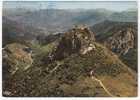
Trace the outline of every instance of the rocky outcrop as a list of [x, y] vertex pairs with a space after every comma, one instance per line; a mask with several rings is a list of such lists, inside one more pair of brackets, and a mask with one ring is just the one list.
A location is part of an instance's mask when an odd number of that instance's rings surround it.
[[128, 49], [134, 48], [135, 42], [134, 44], [135, 39], [134, 41], [134, 36], [135, 30], [131, 28], [126, 28], [122, 30], [119, 30], [113, 34], [114, 35], [110, 37], [106, 40], [108, 41], [105, 41], [105, 46], [106, 44], [108, 48], [109, 48], [114, 52], [120, 55], [124, 55], [130, 50]]
[[89, 51], [93, 50], [95, 48], [94, 44], [93, 44], [95, 40], [94, 35], [87, 27], [83, 26], [76, 26], [76, 27], [63, 34], [63, 36], [61, 38], [56, 50], [54, 56], [55, 54], [56, 59], [57, 59], [61, 58], [60, 59], [72, 54], [73, 53], [85, 54]]
[[91, 26], [91, 30], [95, 32], [97, 34], [95, 35], [96, 41], [97, 41], [103, 44], [104, 44], [112, 51], [117, 54], [122, 61], [131, 68], [137, 71], [137, 55], [138, 39], [138, 27], [136, 22], [121, 22], [109, 21], [107, 20], [103, 22], [97, 24], [92, 27]]

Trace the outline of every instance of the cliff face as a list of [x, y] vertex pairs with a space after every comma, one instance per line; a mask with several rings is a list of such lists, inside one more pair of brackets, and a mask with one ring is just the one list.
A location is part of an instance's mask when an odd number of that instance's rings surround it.
[[86, 27], [76, 27], [72, 29], [65, 33], [64, 34], [61, 38], [58, 46], [55, 52], [55, 56], [58, 58], [59, 56], [59, 58], [63, 58], [67, 56], [72, 54], [73, 53], [85, 54], [89, 51], [90, 51], [95, 48], [95, 47], [93, 43], [95, 42], [95, 38], [93, 33]]
[[126, 55], [124, 54], [128, 53], [128, 51], [132, 48], [134, 48], [134, 43], [135, 45], [134, 40], [135, 42], [134, 37], [134, 31], [135, 33], [134, 29], [130, 28], [128, 28], [121, 30], [117, 31], [114, 35], [108, 38], [106, 42], [105, 40], [105, 43], [107, 46], [109, 48], [114, 52], [120, 55]]

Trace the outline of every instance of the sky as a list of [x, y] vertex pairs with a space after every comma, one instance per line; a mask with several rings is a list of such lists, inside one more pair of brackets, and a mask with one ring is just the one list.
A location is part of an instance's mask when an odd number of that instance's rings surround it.
[[45, 1], [47, 2], [43, 1], [37, 1], [39, 2], [35, 1], [6, 1], [4, 2], [3, 3], [3, 8], [22, 8], [37, 9], [93, 9], [104, 8], [109, 10], [118, 11], [123, 11], [129, 9], [136, 9], [137, 7], [137, 2], [133, 1]]

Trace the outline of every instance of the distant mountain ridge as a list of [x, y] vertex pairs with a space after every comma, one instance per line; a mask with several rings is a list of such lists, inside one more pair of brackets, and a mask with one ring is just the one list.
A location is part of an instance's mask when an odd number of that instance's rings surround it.
[[79, 9], [75, 10], [71, 10], [49, 9], [42, 9], [44, 10], [32, 11], [27, 11], [22, 13], [18, 12], [15, 11], [15, 15], [13, 12], [12, 15], [8, 13], [8, 11], [3, 12], [5, 17], [7, 17], [12, 20], [17, 21], [21, 24], [23, 24], [36, 27], [37, 28], [41, 29], [49, 33], [62, 32], [63, 30], [63, 32], [73, 27], [73, 25], [84, 24], [88, 25], [86, 26], [91, 26], [98, 23], [103, 21], [106, 20], [129, 22], [136, 22], [137, 20], [137, 10], [133, 11], [115, 12], [104, 9], [80, 10]]

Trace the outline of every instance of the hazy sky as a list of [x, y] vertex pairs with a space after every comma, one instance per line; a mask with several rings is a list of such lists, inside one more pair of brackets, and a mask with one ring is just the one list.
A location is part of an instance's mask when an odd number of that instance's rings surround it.
[[86, 2], [82, 1], [51, 1], [43, 2], [45, 1], [40, 2], [42, 1], [37, 2], [33, 1], [22, 1], [24, 2], [19, 1], [15, 1], [9, 2], [11, 1], [7, 1], [3, 2], [4, 9], [5, 8], [22, 8], [37, 9], [49, 9], [47, 8], [52, 9], [50, 8], [57, 9], [78, 9], [76, 8], [81, 9], [90, 9], [105, 8], [109, 10], [120, 11], [126, 10], [129, 9], [136, 9], [137, 7], [137, 2], [131, 1], [111, 1], [113, 2], [109, 1], [108, 2], [104, 1], [84, 1]]

